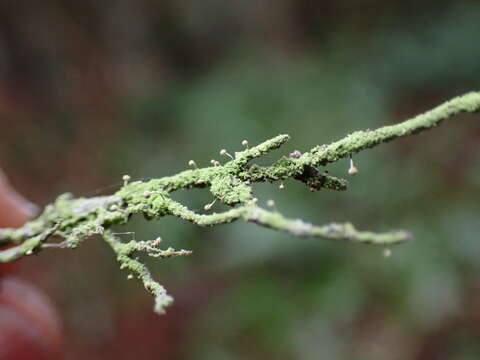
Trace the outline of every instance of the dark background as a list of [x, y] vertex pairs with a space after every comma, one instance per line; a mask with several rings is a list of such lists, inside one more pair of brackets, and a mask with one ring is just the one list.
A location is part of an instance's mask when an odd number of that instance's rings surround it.
[[[318, 144], [331, 142], [353, 131], [398, 122], [467, 91], [477, 90], [480, 78], [480, 3], [476, 1], [330, 1], [284, 0], [267, 1], [181, 0], [147, 1], [0, 1], [0, 163], [16, 187], [31, 200], [43, 206], [65, 190], [84, 196], [113, 192], [125, 173], [136, 179], [169, 175], [185, 169], [190, 158], [205, 167], [222, 147], [234, 152], [244, 138], [254, 144], [284, 132], [293, 136], [289, 144], [269, 160], [295, 149], [306, 150]], [[74, 251], [50, 250], [22, 262], [22, 274], [47, 292], [63, 317], [67, 359], [456, 359], [480, 358], [480, 249], [479, 245], [480, 129], [479, 116], [460, 116], [426, 134], [364, 152], [354, 158], [360, 170], [346, 193], [324, 191], [313, 193], [297, 182], [286, 182], [286, 191], [279, 192], [274, 184], [255, 186], [261, 203], [274, 197], [278, 209], [287, 215], [318, 223], [350, 220], [362, 229], [385, 230], [401, 227], [413, 231], [417, 241], [394, 249], [391, 257], [386, 259], [378, 248], [337, 244], [316, 239], [299, 239], [242, 223], [204, 230], [173, 218], [149, 223], [139, 217], [122, 229], [135, 231], [135, 239], [164, 238], [165, 245], [194, 250], [192, 257], [149, 262], [153, 272], [177, 300], [164, 317], [153, 314], [151, 297], [134, 281], [127, 281], [109, 248], [96, 237]], [[206, 189], [179, 192], [177, 198], [195, 209], [212, 200]], [[328, 167], [331, 173], [344, 177], [348, 161]]]

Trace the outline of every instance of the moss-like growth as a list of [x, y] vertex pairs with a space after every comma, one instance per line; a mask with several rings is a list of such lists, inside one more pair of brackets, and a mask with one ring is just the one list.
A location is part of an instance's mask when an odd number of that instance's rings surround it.
[[[349, 157], [355, 153], [398, 138], [418, 133], [436, 126], [446, 119], [461, 112], [477, 112], [480, 108], [480, 92], [473, 92], [463, 96], [455, 98], [417, 117], [395, 125], [387, 126], [371, 131], [357, 131], [340, 140], [328, 145], [320, 145], [303, 154], [298, 151], [282, 157], [270, 166], [259, 166], [253, 163], [255, 159], [281, 147], [289, 139], [289, 135], [280, 135], [250, 148], [246, 140], [241, 143], [247, 148], [232, 156], [225, 150], [221, 150], [220, 154], [229, 156], [229, 161], [222, 165], [215, 160], [213, 166], [182, 171], [176, 175], [153, 180], [129, 182], [130, 176], [124, 176], [124, 186], [113, 195], [88, 198], [75, 198], [70, 194], [64, 194], [58, 197], [53, 204], [48, 205], [39, 217], [18, 229], [0, 229], [0, 246], [16, 245], [0, 252], [0, 263], [12, 261], [47, 248], [56, 247], [76, 248], [85, 239], [94, 234], [102, 236], [115, 253], [121, 269], [129, 270], [131, 276], [138, 278], [155, 298], [155, 312], [162, 313], [173, 300], [162, 286], [155, 281], [144, 264], [134, 254], [138, 252], [144, 252], [151, 256], [162, 258], [188, 255], [191, 251], [168, 248], [164, 250], [159, 248], [160, 240], [121, 242], [110, 229], [112, 225], [126, 223], [133, 214], [142, 214], [148, 219], [159, 219], [165, 216], [175, 216], [201, 226], [211, 226], [242, 220], [302, 237], [313, 237], [386, 246], [391, 246], [411, 239], [411, 235], [404, 231], [394, 231], [383, 233], [359, 231], [350, 223], [340, 224], [335, 223], [317, 226], [298, 220], [288, 219], [276, 211], [267, 210], [259, 207], [253, 194], [251, 184], [257, 182], [275, 182], [291, 178], [301, 181], [312, 190], [328, 189], [342, 191], [347, 189], [347, 181], [322, 171], [317, 167]], [[179, 189], [195, 188], [209, 187], [215, 200], [230, 206], [230, 210], [220, 213], [198, 213], [173, 200], [169, 194]], [[58, 243], [47, 243], [54, 235], [63, 237], [65, 241]], [[212, 210], [213, 203], [205, 205], [206, 212]]]

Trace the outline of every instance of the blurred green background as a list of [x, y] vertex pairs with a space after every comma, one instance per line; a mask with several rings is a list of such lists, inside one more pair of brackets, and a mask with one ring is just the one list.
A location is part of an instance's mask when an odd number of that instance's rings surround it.
[[[291, 142], [264, 162], [296, 149], [306, 150], [317, 144], [329, 143], [353, 131], [398, 122], [467, 91], [478, 90], [480, 75], [480, 3], [476, 1], [332, 1], [283, 0], [269, 1], [174, 0], [152, 1], [4, 1], [0, 5], [0, 164], [20, 191], [42, 207], [63, 191], [85, 196], [114, 192], [124, 173], [137, 178], [161, 177], [185, 169], [190, 158], [205, 167], [222, 147], [235, 152], [244, 138], [254, 144], [281, 133], [291, 134]], [[365, 151], [354, 158], [360, 171], [345, 194], [325, 190], [314, 194], [298, 182], [286, 182], [286, 191], [280, 192], [274, 184], [255, 186], [261, 203], [272, 197], [281, 213], [317, 223], [352, 220], [360, 229], [385, 230], [402, 227], [413, 232], [417, 241], [394, 249], [391, 258], [383, 258], [382, 249], [295, 238], [242, 222], [206, 230], [172, 218], [150, 223], [138, 217], [121, 229], [135, 232], [136, 239], [151, 239], [161, 235], [166, 245], [194, 250], [192, 257], [150, 262], [151, 270], [177, 300], [164, 317], [152, 313], [152, 300], [137, 282], [127, 281], [109, 248], [95, 237], [75, 251], [48, 251], [22, 262], [22, 273], [49, 294], [62, 314], [68, 359], [371, 359], [480, 359], [480, 205], [480, 127], [479, 116], [461, 116], [426, 134]], [[177, 192], [176, 197], [196, 210], [212, 200], [207, 189]], [[348, 161], [327, 167], [332, 174], [345, 177]]]

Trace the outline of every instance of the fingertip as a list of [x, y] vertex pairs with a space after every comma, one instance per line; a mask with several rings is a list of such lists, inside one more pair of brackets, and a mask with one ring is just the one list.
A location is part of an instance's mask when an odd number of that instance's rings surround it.
[[38, 214], [39, 208], [34, 204], [27, 200], [14, 189], [10, 184], [4, 173], [0, 169], [0, 227], [18, 227], [24, 224], [24, 223]]

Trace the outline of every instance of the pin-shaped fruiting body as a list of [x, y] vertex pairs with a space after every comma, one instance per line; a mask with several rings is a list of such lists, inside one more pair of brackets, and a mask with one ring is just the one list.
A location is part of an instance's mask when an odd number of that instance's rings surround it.
[[219, 153], [220, 153], [221, 156], [227, 156], [231, 159], [234, 160], [234, 157], [230, 154], [228, 153], [226, 149], [221, 149]]
[[348, 170], [348, 174], [354, 176], [352, 175], [356, 175], [358, 172], [358, 168], [354, 165], [352, 157], [350, 155], [350, 166]]
[[283, 183], [282, 181], [278, 187], [279, 190], [284, 190], [285, 188], [284, 184]]
[[144, 190], [143, 196], [147, 198], [151, 195], [156, 194], [160, 195], [163, 199], [164, 198], [164, 194], [162, 192], [158, 191], [150, 191], [146, 190], [145, 192]]
[[205, 205], [204, 208], [205, 211], [210, 211], [214, 204], [215, 204], [216, 200], [215, 198], [211, 203]]
[[198, 169], [198, 166], [197, 166], [195, 161], [193, 160], [189, 160], [188, 165], [195, 168], [196, 169]]
[[128, 183], [131, 179], [130, 175], [123, 175], [122, 179], [124, 182], [124, 186], [128, 185]]
[[157, 247], [159, 246], [162, 240], [162, 238], [160, 237], [158, 237], [152, 242], [152, 246]]
[[249, 148], [249, 144], [248, 140], [243, 140], [241, 144], [243, 144], [241, 145], [248, 149]]
[[383, 255], [385, 258], [389, 258], [392, 254], [392, 250], [389, 248], [385, 248], [383, 251]]
[[214, 166], [220, 166], [220, 162], [214, 159], [213, 159], [209, 162]]
[[271, 199], [267, 200], [267, 206], [274, 210], [276, 213], [277, 211], [275, 204], [275, 201]]

